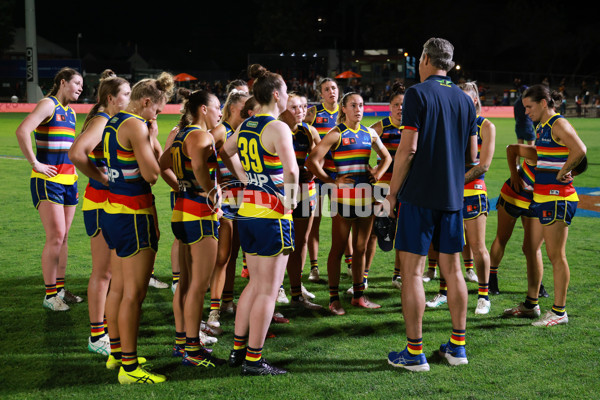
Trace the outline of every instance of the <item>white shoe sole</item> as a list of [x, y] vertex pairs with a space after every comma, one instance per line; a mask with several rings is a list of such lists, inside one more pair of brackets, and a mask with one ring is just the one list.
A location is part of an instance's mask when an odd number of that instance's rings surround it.
[[395, 367], [402, 368], [412, 371], [417, 372], [425, 372], [430, 370], [429, 364], [424, 364], [411, 366], [407, 365], [397, 364], [394, 363], [388, 359], [388, 364], [389, 364]]

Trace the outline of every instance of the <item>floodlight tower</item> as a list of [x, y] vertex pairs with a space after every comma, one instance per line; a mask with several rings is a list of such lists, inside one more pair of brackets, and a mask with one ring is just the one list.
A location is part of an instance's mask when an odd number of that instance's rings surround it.
[[26, 72], [27, 94], [27, 101], [30, 103], [37, 103], [43, 96], [38, 83], [38, 69], [36, 31], [35, 6], [35, 0], [25, 0], [25, 33], [26, 55]]

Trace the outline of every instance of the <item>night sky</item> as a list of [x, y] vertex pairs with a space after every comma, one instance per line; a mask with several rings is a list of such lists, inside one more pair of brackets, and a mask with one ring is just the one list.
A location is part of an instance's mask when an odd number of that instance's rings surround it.
[[[593, 16], [576, 5], [563, 1], [512, 1], [430, 0], [426, 2], [380, 0], [372, 2], [354, 0], [336, 1], [307, 1], [251, 0], [244, 3], [248, 8], [242, 9], [233, 2], [165, 2], [155, 9], [147, 5], [151, 2], [125, 1], [80, 2], [66, 3], [60, 9], [53, 1], [37, 1], [37, 34], [57, 43], [76, 54], [77, 33], [81, 33], [80, 55], [92, 54], [97, 58], [129, 54], [136, 45], [142, 57], [158, 68], [183, 69], [192, 65], [195, 70], [221, 69], [234, 72], [243, 69], [247, 63], [247, 53], [301, 51], [319, 48], [402, 48], [418, 56], [426, 39], [433, 36], [448, 38], [455, 45], [455, 60], [468, 70], [503, 71], [527, 71], [552, 74], [599, 76], [600, 40]], [[15, 27], [23, 26], [23, 1], [15, 1]]]

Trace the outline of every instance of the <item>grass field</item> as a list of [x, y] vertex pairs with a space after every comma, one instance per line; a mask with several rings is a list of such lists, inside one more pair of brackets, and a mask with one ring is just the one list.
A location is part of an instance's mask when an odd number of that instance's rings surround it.
[[[23, 160], [14, 133], [24, 114], [0, 114], [0, 168], [3, 172], [0, 194], [0, 283], [0, 399], [71, 398], [102, 399], [115, 398], [290, 399], [495, 398], [517, 399], [550, 398], [592, 399], [600, 397], [600, 305], [596, 301], [600, 295], [598, 244], [600, 219], [576, 216], [570, 230], [567, 252], [571, 270], [571, 281], [567, 304], [570, 324], [547, 329], [533, 328], [528, 320], [499, 318], [503, 310], [524, 300], [526, 288], [525, 260], [520, 250], [523, 232], [518, 223], [499, 272], [501, 295], [492, 297], [492, 312], [485, 316], [475, 316], [477, 284], [469, 283], [469, 308], [467, 322], [467, 350], [470, 364], [452, 368], [432, 355], [451, 333], [450, 319], [447, 307], [426, 311], [423, 325], [424, 349], [431, 365], [431, 372], [418, 374], [392, 368], [386, 361], [388, 351], [402, 349], [406, 342], [399, 292], [391, 286], [393, 253], [377, 252], [370, 275], [368, 296], [383, 306], [377, 310], [356, 309], [349, 305], [349, 297], [341, 299], [347, 310], [346, 316], [334, 317], [327, 312], [298, 312], [286, 306], [276, 306], [292, 323], [270, 327], [277, 337], [265, 343], [265, 357], [291, 372], [281, 377], [240, 378], [238, 369], [223, 367], [209, 371], [181, 367], [178, 360], [170, 357], [174, 334], [170, 290], [149, 289], [143, 308], [138, 353], [150, 359], [154, 370], [168, 376], [168, 382], [162, 385], [128, 387], [118, 386], [116, 372], [104, 368], [104, 357], [86, 351], [89, 326], [86, 302], [72, 306], [68, 313], [52, 313], [42, 308], [43, 286], [40, 262], [44, 233], [29, 193], [29, 165]], [[69, 238], [69, 265], [67, 271], [67, 287], [76, 294], [85, 295], [91, 267], [88, 239], [79, 205]], [[168, 187], [161, 181], [154, 187], [162, 235], [156, 262], [156, 274], [164, 281], [170, 281], [170, 248], [172, 241]], [[588, 147], [589, 171], [575, 180], [577, 187], [600, 187], [600, 174], [597, 161], [600, 157], [600, 120], [574, 119], [572, 123]], [[486, 179], [490, 198], [496, 197], [503, 182], [509, 175], [505, 159], [505, 145], [514, 142], [514, 120], [494, 119], [497, 129], [496, 154]], [[216, 356], [227, 358], [233, 339], [233, 319], [225, 315], [222, 319], [225, 333], [214, 347]], [[322, 276], [326, 273], [325, 262], [330, 244], [330, 227], [325, 219], [321, 229], [320, 263]], [[305, 286], [317, 296], [316, 302], [326, 306], [328, 299], [327, 284], [323, 281], [319, 284], [306, 282]], [[159, 115], [160, 139], [162, 143], [178, 116]], [[495, 236], [496, 214], [494, 210], [488, 218], [487, 237], [488, 248]], [[551, 265], [544, 254], [545, 272], [544, 284], [550, 294], [553, 289]], [[436, 280], [424, 285], [429, 300], [438, 290]], [[542, 313], [552, 306], [552, 297], [540, 300]], [[350, 286], [352, 280], [343, 274], [340, 290]], [[239, 277], [236, 281], [236, 296], [241, 292], [245, 281]], [[79, 188], [82, 196], [87, 179], [80, 175]]]

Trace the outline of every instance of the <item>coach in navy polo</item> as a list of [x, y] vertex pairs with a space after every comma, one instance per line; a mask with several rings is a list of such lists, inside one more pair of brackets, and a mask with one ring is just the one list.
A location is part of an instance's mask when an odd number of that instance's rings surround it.
[[402, 114], [402, 138], [394, 159], [394, 169], [387, 200], [392, 211], [399, 201], [395, 248], [399, 255], [403, 285], [402, 292], [402, 302], [408, 346], [400, 352], [391, 352], [388, 357], [389, 364], [415, 371], [428, 371], [429, 367], [422, 346], [422, 319], [425, 307], [425, 297], [422, 280], [426, 257], [430, 244], [439, 252], [439, 265], [448, 287], [448, 301], [452, 322], [452, 334], [450, 340], [441, 346], [440, 355], [448, 359], [451, 365], [466, 364], [465, 341], [467, 290], [461, 271], [460, 256], [464, 243], [462, 211], [465, 163], [468, 149], [469, 161], [476, 159], [476, 112], [472, 100], [447, 77], [447, 73], [453, 66], [453, 47], [446, 39], [432, 38], [425, 43], [419, 66], [421, 82], [406, 90]]

